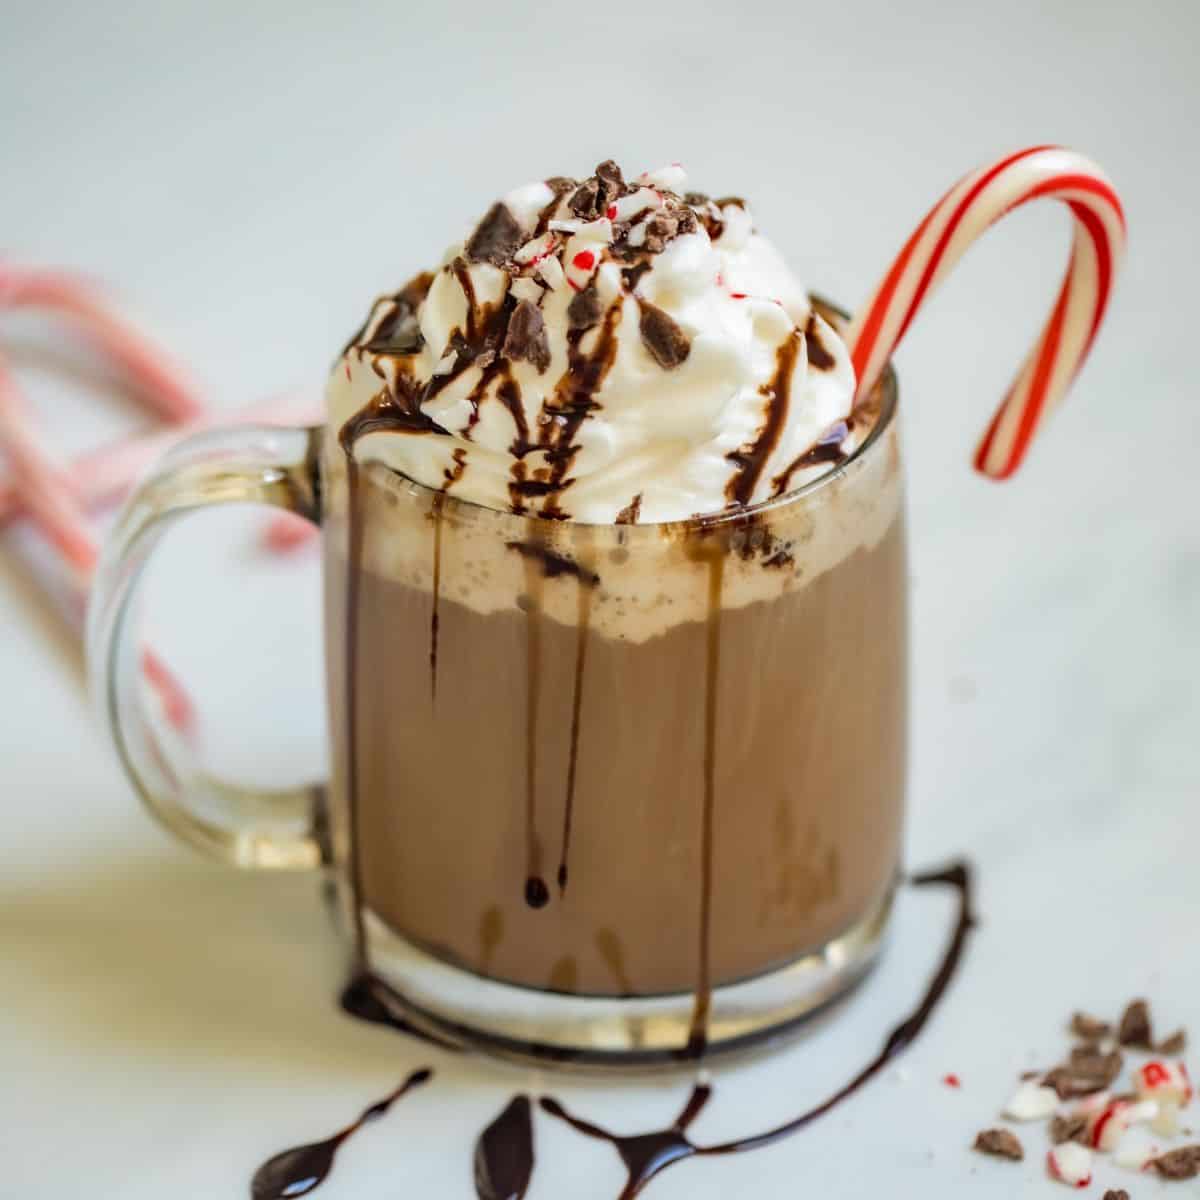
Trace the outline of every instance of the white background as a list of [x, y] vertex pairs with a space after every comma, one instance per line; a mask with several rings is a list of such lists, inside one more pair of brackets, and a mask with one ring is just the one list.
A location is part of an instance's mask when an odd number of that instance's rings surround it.
[[[747, 194], [760, 222], [810, 284], [853, 307], [939, 191], [976, 162], [1033, 141], [1063, 141], [1103, 162], [1125, 196], [1131, 231], [1129, 262], [1094, 357], [1017, 481], [998, 487], [971, 475], [968, 453], [1050, 302], [1066, 257], [1068, 217], [1053, 204], [1024, 210], [987, 237], [925, 311], [899, 357], [911, 486], [915, 659], [910, 864], [968, 851], [980, 867], [983, 921], [962, 979], [900, 1080], [889, 1077], [808, 1136], [751, 1157], [680, 1165], [650, 1187], [653, 1197], [926, 1195], [995, 1197], [1045, 1193], [1039, 1132], [1022, 1167], [981, 1160], [964, 1148], [1007, 1095], [1015, 1070], [1059, 1052], [1062, 1016], [1080, 1004], [1111, 1012], [1138, 991], [1156, 998], [1164, 1024], [1200, 1023], [1196, 847], [1200, 830], [1200, 507], [1198, 503], [1196, 55], [1200, 10], [1194, 3], [888, 4], [344, 4], [313, 12], [298, 4], [33, 4], [0, 2], [0, 249], [20, 262], [74, 266], [111, 283], [198, 372], [216, 406], [235, 406], [286, 388], [316, 394], [329, 361], [372, 298], [432, 260], [500, 190], [549, 173], [582, 174], [611, 154], [632, 170], [679, 158], [699, 189]], [[311, 879], [238, 876], [178, 849], [137, 809], [82, 696], [77, 656], [11, 554], [0, 559], [0, 1195], [244, 1196], [252, 1166], [274, 1149], [329, 1133], [426, 1056], [403, 1041], [340, 1019], [331, 1006], [341, 961]], [[174, 663], [210, 699], [212, 752], [249, 775], [302, 774], [320, 759], [314, 562], [262, 564], [251, 524], [215, 519], [173, 540], [155, 588]], [[906, 899], [886, 965], [835, 1020], [771, 1062], [724, 1072], [696, 1136], [716, 1140], [792, 1115], [863, 1059], [920, 985], [944, 929], [945, 901]], [[457, 1064], [351, 1145], [323, 1196], [470, 1195], [470, 1140], [526, 1077], [484, 1064]], [[47, 429], [64, 453], [144, 421], [103, 372], [28, 319], [3, 321], [0, 338]], [[533, 1197], [613, 1197], [620, 1188], [616, 1155], [542, 1120]], [[580, 1110], [630, 1130], [667, 1122], [687, 1090], [680, 1079], [617, 1088], [554, 1083]]]

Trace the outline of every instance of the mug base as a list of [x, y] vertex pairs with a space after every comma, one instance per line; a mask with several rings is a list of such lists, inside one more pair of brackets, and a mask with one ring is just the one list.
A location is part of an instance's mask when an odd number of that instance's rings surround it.
[[893, 883], [863, 918], [825, 945], [767, 973], [712, 989], [707, 1035], [702, 1048], [689, 1043], [695, 996], [691, 992], [653, 996], [592, 997], [538, 990], [483, 977], [437, 957], [395, 932], [368, 909], [363, 915], [371, 975], [388, 988], [388, 1004], [411, 1023], [462, 1046], [518, 1063], [585, 1069], [685, 1065], [701, 1059], [764, 1048], [797, 1032], [804, 1022], [850, 990], [875, 963], [883, 945], [896, 889]]

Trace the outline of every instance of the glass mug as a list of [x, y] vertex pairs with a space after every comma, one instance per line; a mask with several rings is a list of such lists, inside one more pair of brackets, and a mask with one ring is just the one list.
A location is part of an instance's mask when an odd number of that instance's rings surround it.
[[[176, 448], [131, 499], [103, 557], [90, 612], [89, 649], [94, 682], [124, 766], [152, 813], [183, 839], [239, 867], [324, 869], [333, 878], [355, 965], [410, 1024], [508, 1056], [615, 1065], [666, 1060], [754, 1044], [785, 1032], [860, 979], [879, 951], [897, 878], [904, 808], [907, 705], [907, 580], [896, 378], [889, 370], [875, 393], [873, 429], [849, 458], [803, 488], [749, 509], [669, 524], [592, 526], [490, 510], [413, 482], [380, 464], [347, 459], [336, 429], [246, 429], [200, 436]], [[324, 534], [326, 656], [333, 771], [327, 786], [257, 793], [213, 780], [166, 727], [142, 677], [134, 600], [139, 570], [172, 519], [202, 506], [233, 502], [272, 504], [320, 523]]]

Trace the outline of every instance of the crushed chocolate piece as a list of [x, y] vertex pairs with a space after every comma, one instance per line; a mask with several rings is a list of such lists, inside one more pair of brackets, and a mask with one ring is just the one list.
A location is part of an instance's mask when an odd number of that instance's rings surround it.
[[1153, 1043], [1150, 1016], [1148, 1005], [1144, 999], [1136, 999], [1129, 1004], [1122, 1016], [1118, 1028], [1117, 1038], [1120, 1045], [1144, 1049], [1152, 1049]]
[[502, 352], [510, 360], [526, 360], [532, 363], [541, 374], [550, 364], [550, 350], [543, 317], [539, 307], [526, 299], [517, 304], [510, 317]]
[[1168, 1180], [1187, 1180], [1200, 1176], [1200, 1143], [1178, 1148], [1151, 1160], [1147, 1165], [1155, 1170], [1161, 1178]]
[[1123, 1064], [1123, 1058], [1119, 1051], [1103, 1054], [1097, 1053], [1086, 1047], [1077, 1047], [1072, 1052], [1068, 1063], [1056, 1067], [1046, 1074], [1042, 1081], [1043, 1085], [1054, 1089], [1061, 1100], [1089, 1095], [1106, 1089], [1119, 1074]]
[[805, 329], [806, 345], [806, 353], [809, 364], [816, 370], [825, 371], [831, 369], [835, 364], [835, 358], [826, 348], [820, 338], [816, 323], [815, 314], [809, 316]]
[[622, 279], [625, 287], [631, 292], [635, 290], [641, 278], [651, 267], [651, 263], [647, 260], [639, 262], [632, 266], [622, 270]]
[[590, 328], [600, 321], [603, 311], [603, 306], [594, 277], [586, 287], [575, 294], [567, 308], [567, 322], [570, 329], [577, 330]]
[[690, 339], [680, 326], [662, 309], [645, 301], [639, 300], [640, 311], [639, 330], [643, 343], [650, 354], [663, 369], [672, 369], [683, 363], [690, 353]]
[[973, 1148], [982, 1153], [1015, 1161], [1023, 1161], [1024, 1151], [1021, 1142], [1011, 1131], [996, 1128], [980, 1131], [974, 1140]]
[[1077, 1036], [1088, 1041], [1095, 1041], [1110, 1035], [1112, 1031], [1112, 1027], [1110, 1023], [1080, 1011], [1073, 1013], [1070, 1023], [1070, 1031]]
[[763, 566], [767, 568], [783, 568], [793, 566], [795, 561], [794, 557], [789, 550], [785, 548], [781, 548], [764, 560]]
[[1085, 1113], [1071, 1115], [1057, 1115], [1052, 1118], [1049, 1125], [1049, 1135], [1052, 1143], [1057, 1145], [1072, 1140], [1087, 1145], [1088, 1117]]
[[1123, 1189], [1107, 1189], [1102, 1200], [1130, 1200], [1130, 1196], [1127, 1190]]
[[544, 180], [545, 185], [553, 192], [556, 198], [559, 198], [567, 192], [573, 190], [577, 185], [577, 181], [573, 178], [562, 176], [554, 176]]
[[651, 253], [660, 253], [669, 241], [675, 237], [678, 226], [678, 220], [674, 214], [667, 212], [662, 212], [647, 220], [645, 228], [644, 248]]
[[621, 196], [627, 189], [621, 170], [614, 160], [609, 159], [597, 165], [594, 174], [606, 193], [606, 200]]
[[742, 197], [730, 195], [716, 199], [714, 203], [720, 208], [732, 206], [745, 210], [747, 206], [746, 202]]
[[603, 204], [601, 196], [601, 184], [597, 179], [593, 178], [585, 181], [578, 187], [568, 202], [569, 209], [580, 219], [591, 220], [598, 216]]
[[1180, 1029], [1158, 1043], [1155, 1049], [1156, 1053], [1166, 1056], [1178, 1056], [1183, 1054], [1187, 1047], [1187, 1035], [1185, 1029]]
[[683, 199], [686, 204], [693, 207], [702, 207], [710, 203], [710, 197], [703, 193], [694, 191], [690, 191], [684, 195]]
[[468, 260], [476, 262], [487, 262], [499, 267], [505, 266], [522, 243], [522, 231], [510, 210], [501, 202], [496, 202], [486, 213], [466, 244], [465, 253]]
[[638, 522], [643, 494], [639, 492], [634, 496], [629, 504], [620, 510], [615, 519], [615, 524], [634, 524]]

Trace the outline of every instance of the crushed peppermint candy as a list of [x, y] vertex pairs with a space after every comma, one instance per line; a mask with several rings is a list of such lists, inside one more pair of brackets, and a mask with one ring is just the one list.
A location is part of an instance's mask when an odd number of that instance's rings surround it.
[[1058, 1094], [1052, 1089], [1033, 1082], [1026, 1082], [1017, 1089], [1005, 1107], [1002, 1115], [1010, 1119], [1022, 1122], [1043, 1120], [1054, 1114], [1058, 1103]]
[[1133, 1078], [1135, 1087], [1139, 1096], [1171, 1101], [1185, 1107], [1193, 1097], [1193, 1091], [1186, 1067], [1182, 1062], [1173, 1063], [1155, 1059], [1145, 1063], [1135, 1070]]
[[1122, 1135], [1134, 1125], [1152, 1121], [1158, 1116], [1158, 1104], [1154, 1101], [1133, 1101], [1115, 1097], [1091, 1122], [1088, 1139], [1090, 1145], [1094, 1148], [1106, 1151], [1114, 1149]]
[[1082, 1188], [1090, 1184], [1092, 1177], [1092, 1163], [1093, 1157], [1091, 1151], [1073, 1142], [1067, 1142], [1050, 1150], [1047, 1155], [1047, 1167], [1051, 1177], [1073, 1187]]
[[[1163, 1179], [1189, 1179], [1200, 1176], [1200, 1144], [1170, 1149], [1169, 1142], [1180, 1133], [1180, 1112], [1195, 1096], [1186, 1066], [1177, 1054], [1165, 1054], [1163, 1045], [1182, 1051], [1188, 1040], [1183, 1029], [1158, 1044], [1154, 1041], [1148, 1003], [1141, 999], [1130, 1002], [1118, 1022], [1109, 1022], [1081, 1010], [1069, 1019], [1069, 1032], [1078, 1040], [1062, 1063], [1048, 1071], [1021, 1072], [1019, 1086], [1001, 1113], [1010, 1122], [1044, 1122], [1051, 1147], [1046, 1158], [1049, 1176], [1072, 1187], [1086, 1187], [1091, 1181], [1096, 1152], [1106, 1154], [1114, 1167], [1134, 1171], [1152, 1170]], [[1132, 1082], [1123, 1089], [1117, 1082], [1125, 1069], [1124, 1056], [1117, 1046], [1126, 1046], [1132, 1058], [1128, 1078]], [[974, 1147], [984, 1153], [1004, 1153], [978, 1144], [995, 1131], [983, 1130]], [[1129, 1200], [1125, 1191], [1109, 1189], [1105, 1198]]]
[[557, 257], [551, 256], [539, 263], [536, 269], [539, 275], [553, 291], [559, 291], [567, 286], [567, 280], [561, 264]]

